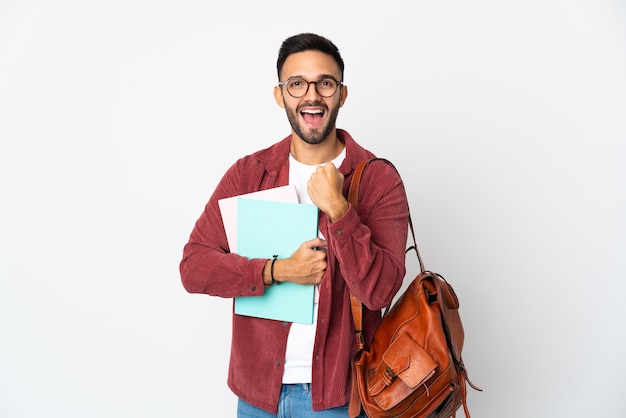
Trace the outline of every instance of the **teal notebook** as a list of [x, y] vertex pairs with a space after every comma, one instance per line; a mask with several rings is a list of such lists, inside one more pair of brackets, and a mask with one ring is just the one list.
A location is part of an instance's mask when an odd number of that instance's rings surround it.
[[[237, 204], [237, 253], [249, 258], [265, 258], [270, 259], [276, 254], [281, 258], [287, 258], [304, 242], [315, 238], [318, 233], [318, 208], [313, 205], [276, 201], [239, 198]], [[235, 298], [235, 314], [306, 324], [313, 324], [314, 286], [285, 282], [278, 285], [273, 285], [266, 288], [263, 296], [248, 296]]]

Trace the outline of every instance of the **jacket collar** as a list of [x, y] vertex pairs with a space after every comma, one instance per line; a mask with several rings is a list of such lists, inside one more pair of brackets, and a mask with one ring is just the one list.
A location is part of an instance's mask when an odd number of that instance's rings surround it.
[[[288, 162], [292, 135], [289, 135], [274, 145], [256, 154], [257, 159], [265, 165], [268, 173], [278, 176], [280, 171]], [[357, 144], [348, 132], [342, 129], [337, 129], [337, 135], [340, 141], [344, 142], [346, 149], [346, 157], [338, 170], [345, 176], [349, 175], [363, 160], [374, 157], [374, 154]]]

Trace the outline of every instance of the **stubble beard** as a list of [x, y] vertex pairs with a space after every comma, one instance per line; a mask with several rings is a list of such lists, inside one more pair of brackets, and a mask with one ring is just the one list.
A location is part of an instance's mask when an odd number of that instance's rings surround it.
[[334, 129], [339, 110], [339, 106], [330, 111], [328, 120], [325, 126], [318, 129], [311, 130], [308, 134], [304, 132], [298, 118], [299, 114], [299, 111], [290, 108], [285, 105], [285, 107], [288, 119], [293, 130], [302, 140], [309, 144], [313, 145], [322, 143]]

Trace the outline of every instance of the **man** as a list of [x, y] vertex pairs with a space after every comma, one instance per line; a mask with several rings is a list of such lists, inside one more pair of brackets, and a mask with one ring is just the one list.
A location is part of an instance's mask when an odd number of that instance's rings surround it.
[[[285, 110], [292, 129], [291, 135], [270, 147], [238, 160], [224, 175], [199, 218], [184, 249], [180, 268], [183, 285], [188, 292], [231, 298], [242, 296], [262, 296], [266, 288], [286, 281], [317, 286], [314, 325], [290, 323], [233, 314], [233, 329], [228, 386], [239, 398], [238, 417], [346, 417], [351, 390], [351, 356], [357, 351], [349, 298], [350, 290], [364, 303], [364, 334], [368, 343], [380, 319], [380, 310], [388, 305], [401, 286], [405, 271], [405, 249], [408, 219], [408, 205], [403, 184], [394, 169], [384, 162], [373, 162], [362, 178], [358, 214], [345, 198], [350, 178], [359, 163], [375, 155], [358, 145], [347, 132], [336, 128], [336, 118], [348, 95], [348, 89], [343, 83], [344, 63], [336, 46], [326, 38], [313, 34], [300, 34], [286, 39], [280, 48], [277, 64], [279, 84], [273, 89], [277, 104]], [[319, 208], [319, 237], [304, 243], [288, 258], [273, 260], [245, 258], [229, 251], [218, 203], [223, 198], [280, 186], [294, 183], [301, 203], [312, 203]]]

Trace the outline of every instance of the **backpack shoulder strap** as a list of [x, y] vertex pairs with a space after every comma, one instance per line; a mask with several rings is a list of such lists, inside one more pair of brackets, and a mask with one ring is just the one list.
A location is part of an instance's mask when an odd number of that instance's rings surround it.
[[[371, 158], [360, 163], [355, 170], [351, 180], [348, 192], [348, 200], [354, 209], [357, 209], [359, 202], [359, 195], [362, 176], [367, 166], [373, 161], [380, 160], [388, 164], [397, 171], [395, 167], [389, 160], [382, 158]], [[352, 314], [355, 325], [355, 330], [358, 350], [365, 349], [362, 324], [362, 302], [350, 291], [350, 299]], [[406, 251], [415, 250], [420, 266], [420, 271], [424, 273], [425, 269], [417, 245], [413, 226], [409, 209], [409, 225], [413, 241], [413, 245], [409, 247]], [[387, 306], [385, 313], [390, 309]]]

